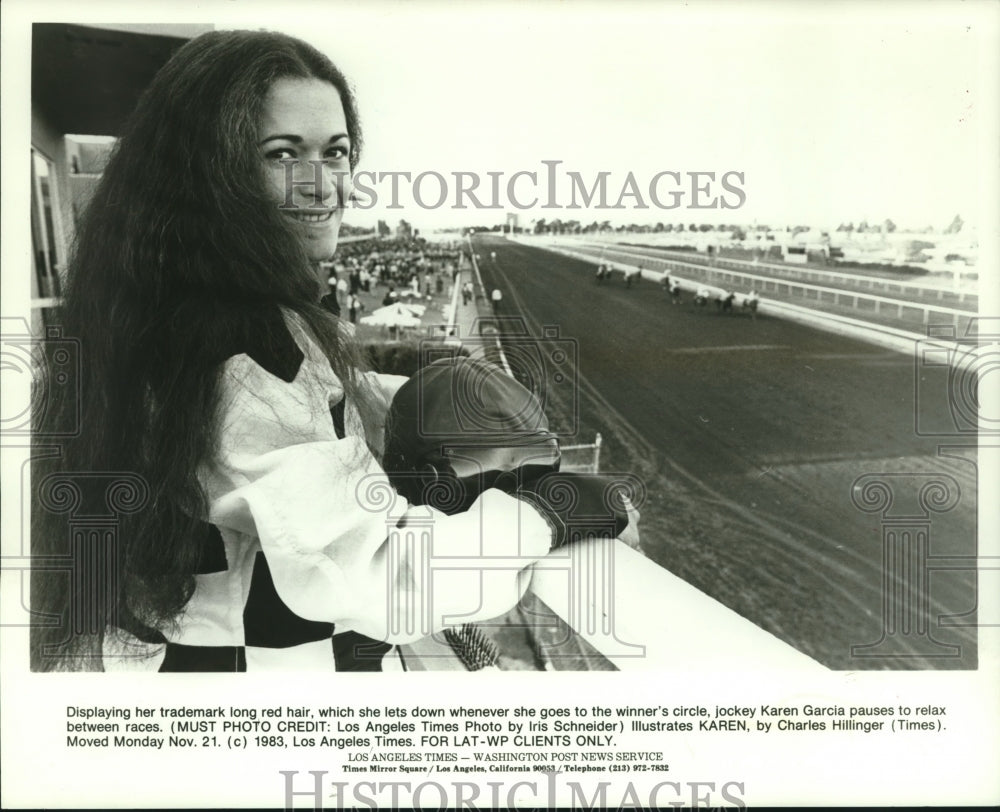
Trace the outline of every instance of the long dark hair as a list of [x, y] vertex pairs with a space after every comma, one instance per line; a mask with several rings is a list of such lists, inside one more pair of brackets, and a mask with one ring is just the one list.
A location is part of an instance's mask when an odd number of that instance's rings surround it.
[[[360, 353], [319, 303], [317, 275], [290, 221], [269, 200], [257, 145], [264, 96], [276, 78], [316, 78], [328, 81], [339, 91], [349, 129], [351, 167], [358, 162], [362, 139], [354, 97], [344, 76], [322, 53], [304, 42], [275, 32], [208, 32], [181, 47], [146, 89], [116, 146], [78, 232], [60, 313], [63, 336], [78, 342], [80, 377], [71, 387], [55, 385], [55, 366], [47, 359], [40, 385], [51, 403], [36, 413], [36, 438], [63, 437], [62, 451], [34, 467], [32, 603], [38, 622], [32, 636], [33, 669], [98, 667], [104, 628], [115, 625], [151, 639], [181, 611], [193, 593], [193, 577], [203, 546], [207, 506], [195, 470], [214, 450], [220, 365], [227, 349], [252, 336], [255, 346], [281, 346], [283, 322], [272, 317], [279, 307], [298, 313], [317, 338], [351, 398], [364, 408]], [[75, 550], [65, 512], [53, 508], [53, 483], [60, 479], [93, 484], [102, 477], [119, 477], [143, 491], [134, 497], [146, 506], [120, 516], [113, 544]], [[58, 392], [69, 389], [72, 396], [52, 404]]]

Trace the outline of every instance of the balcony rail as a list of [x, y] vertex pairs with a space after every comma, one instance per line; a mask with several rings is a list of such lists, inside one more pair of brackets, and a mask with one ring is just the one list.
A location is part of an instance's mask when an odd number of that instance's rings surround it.
[[[535, 639], [545, 637], [550, 658], [575, 633], [602, 662], [587, 664], [587, 670], [619, 670], [623, 671], [729, 669], [736, 665], [743, 669], [775, 670], [819, 673], [827, 668], [702, 592], [618, 540], [604, 538], [576, 542], [553, 552], [532, 566], [531, 594], [553, 613], [551, 617], [534, 614], [528, 624]], [[404, 669], [410, 671], [462, 671], [467, 669], [440, 632], [398, 649]]]

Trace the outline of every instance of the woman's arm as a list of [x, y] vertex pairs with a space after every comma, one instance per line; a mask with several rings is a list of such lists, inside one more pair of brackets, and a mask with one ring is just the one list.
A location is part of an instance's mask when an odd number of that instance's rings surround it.
[[550, 525], [533, 506], [495, 490], [486, 491], [466, 513], [449, 516], [426, 507], [412, 507], [392, 490], [385, 475], [358, 433], [338, 440], [329, 415], [329, 402], [342, 388], [326, 364], [305, 348], [305, 360], [291, 382], [273, 376], [244, 354], [229, 359], [222, 374], [223, 398], [219, 416], [217, 454], [202, 467], [201, 478], [210, 502], [210, 521], [259, 540], [281, 599], [300, 617], [337, 623], [377, 639], [399, 642], [414, 640], [451, 623], [492, 618], [513, 607], [528, 585], [527, 567], [547, 553], [553, 541]]

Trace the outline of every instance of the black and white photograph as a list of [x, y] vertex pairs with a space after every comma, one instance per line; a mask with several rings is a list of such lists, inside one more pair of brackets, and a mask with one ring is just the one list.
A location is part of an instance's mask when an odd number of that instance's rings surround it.
[[437, 2], [26, 3], [2, 5], [2, 599], [2, 748], [5, 808], [662, 808], [999, 803], [1000, 525], [995, 495], [1000, 448], [1000, 4], [980, 2]]

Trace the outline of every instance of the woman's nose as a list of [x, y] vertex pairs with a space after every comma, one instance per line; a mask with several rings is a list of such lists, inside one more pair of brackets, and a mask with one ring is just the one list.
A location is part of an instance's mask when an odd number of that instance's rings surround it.
[[294, 175], [294, 185], [301, 205], [328, 208], [336, 205], [342, 208], [353, 193], [353, 187], [349, 173], [342, 170], [332, 170], [326, 162], [317, 161], [299, 161], [296, 165]]
[[355, 200], [356, 196], [351, 173], [347, 171], [337, 170], [332, 173], [334, 177], [334, 190], [337, 194], [338, 203], [340, 208], [346, 208], [348, 203]]

